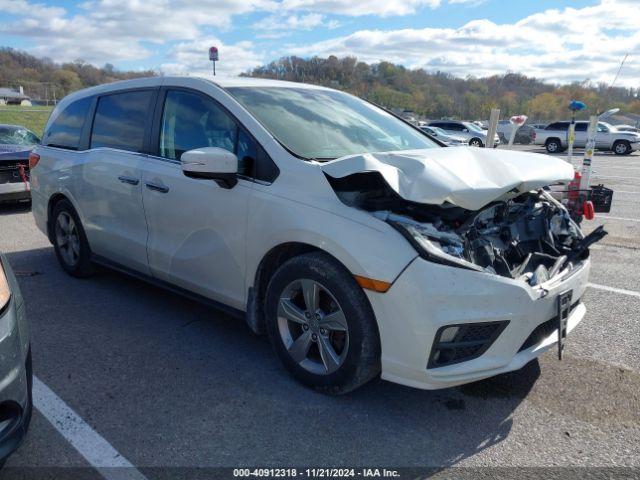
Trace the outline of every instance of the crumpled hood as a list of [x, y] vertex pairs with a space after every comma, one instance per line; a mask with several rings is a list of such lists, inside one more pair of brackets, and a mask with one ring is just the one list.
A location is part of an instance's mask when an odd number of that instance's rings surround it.
[[447, 147], [430, 149], [363, 154], [344, 157], [322, 164], [323, 172], [334, 178], [346, 177], [352, 174], [370, 171], [379, 172], [392, 189], [405, 199], [413, 202], [438, 205], [448, 202], [468, 210], [478, 210], [492, 201], [499, 200], [508, 193], [521, 193], [543, 187], [557, 182], [573, 180], [574, 176], [574, 167], [563, 160], [542, 154], [469, 147]]

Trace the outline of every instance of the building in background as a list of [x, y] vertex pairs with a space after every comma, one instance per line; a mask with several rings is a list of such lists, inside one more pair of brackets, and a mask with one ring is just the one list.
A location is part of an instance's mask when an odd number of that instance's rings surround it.
[[16, 90], [9, 88], [4, 88], [0, 87], [0, 105], [14, 105], [31, 106], [31, 98], [24, 94], [23, 88], [21, 85], [18, 90]]

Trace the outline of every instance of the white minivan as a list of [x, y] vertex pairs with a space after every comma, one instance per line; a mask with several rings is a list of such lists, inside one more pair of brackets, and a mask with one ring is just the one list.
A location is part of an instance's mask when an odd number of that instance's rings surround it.
[[346, 93], [311, 85], [244, 78], [157, 77], [113, 83], [72, 93], [57, 105], [47, 124], [43, 139], [30, 158], [34, 217], [39, 228], [50, 238], [62, 268], [74, 276], [88, 276], [97, 262], [213, 304], [244, 318], [255, 333], [267, 333], [281, 362], [299, 381], [328, 393], [345, 393], [376, 377], [428, 390], [453, 386], [518, 369], [554, 345], [563, 346], [566, 336], [586, 315], [581, 299], [587, 284], [590, 264], [588, 246], [604, 233], [584, 236], [565, 208], [543, 187], [573, 178], [573, 167], [561, 160], [542, 155], [499, 150], [442, 147], [417, 128], [374, 105]]

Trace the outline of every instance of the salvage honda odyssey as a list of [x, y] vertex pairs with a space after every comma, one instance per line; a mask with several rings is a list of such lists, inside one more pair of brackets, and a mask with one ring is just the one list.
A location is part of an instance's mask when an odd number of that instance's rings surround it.
[[573, 179], [572, 165], [545, 155], [488, 149], [446, 148], [415, 127], [376, 106], [351, 95], [324, 87], [268, 80], [179, 77], [158, 77], [117, 82], [72, 93], [57, 105], [30, 160], [34, 217], [39, 228], [47, 235], [64, 270], [76, 278], [90, 275], [95, 264], [108, 266], [215, 305], [244, 318], [254, 333], [267, 333], [279, 359], [296, 380], [327, 393], [345, 393], [376, 377], [427, 390], [449, 387], [516, 370], [566, 338], [586, 314], [581, 300], [589, 278], [589, 245], [605, 234], [600, 230], [586, 237], [550, 185]]

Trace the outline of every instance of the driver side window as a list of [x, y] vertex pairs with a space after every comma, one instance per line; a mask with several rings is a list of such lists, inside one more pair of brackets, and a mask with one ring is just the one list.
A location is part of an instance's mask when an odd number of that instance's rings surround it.
[[182, 154], [186, 151], [203, 147], [219, 147], [234, 153], [238, 128], [234, 120], [213, 100], [201, 95], [189, 92], [177, 90], [169, 90], [166, 96], [161, 124], [159, 152], [162, 157], [179, 160]]

